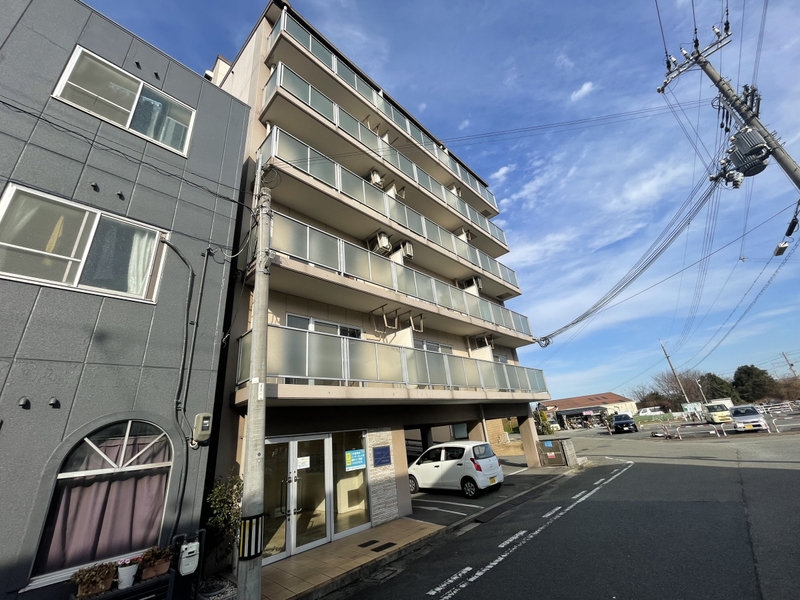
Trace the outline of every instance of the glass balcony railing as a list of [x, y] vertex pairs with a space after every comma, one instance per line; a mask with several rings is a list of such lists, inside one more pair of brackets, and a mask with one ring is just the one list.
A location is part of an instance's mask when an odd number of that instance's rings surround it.
[[[346, 386], [371, 384], [456, 390], [463, 389], [509, 391], [530, 393], [547, 392], [546, 382], [541, 370], [404, 347], [357, 339], [270, 325], [267, 344], [267, 377], [283, 378], [288, 383], [309, 384], [309, 379], [318, 384], [337, 384]], [[243, 383], [249, 380], [251, 336], [249, 331], [239, 339], [238, 382]]]
[[262, 97], [262, 107], [266, 104], [267, 100], [278, 86], [283, 88], [312, 108], [340, 129], [366, 146], [372, 152], [399, 169], [405, 174], [488, 234], [507, 246], [505, 234], [501, 229], [428, 174], [404, 155], [373, 132], [282, 63], [279, 63], [263, 90]]
[[271, 239], [271, 248], [291, 256], [326, 268], [348, 277], [358, 278], [430, 303], [530, 336], [531, 332], [527, 317], [417, 271], [281, 214], [276, 212], [273, 221]]
[[312, 34], [284, 11], [269, 36], [267, 54], [274, 44], [280, 32], [284, 30], [322, 62], [368, 102], [374, 106], [441, 163], [452, 171], [456, 176], [497, 210], [498, 206], [494, 195], [470, 173], [468, 169], [457, 161], [442, 147], [437, 144], [399, 110], [387, 100], [367, 82], [341, 61]]
[[412, 231], [485, 271], [493, 274], [514, 287], [519, 288], [518, 280], [514, 271], [435, 223], [370, 183], [333, 161], [284, 131], [274, 127], [259, 150], [264, 158], [275, 156], [320, 180], [338, 191], [371, 208], [403, 227]]

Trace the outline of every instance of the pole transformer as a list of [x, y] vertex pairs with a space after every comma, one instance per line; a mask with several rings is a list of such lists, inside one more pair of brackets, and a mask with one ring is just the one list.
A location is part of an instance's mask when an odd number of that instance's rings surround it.
[[261, 600], [261, 559], [263, 551], [264, 503], [264, 461], [266, 430], [266, 408], [265, 389], [267, 373], [267, 348], [269, 283], [271, 258], [269, 246], [272, 214], [270, 190], [262, 184], [263, 168], [259, 158], [256, 175], [255, 188], [257, 223], [257, 241], [255, 264], [251, 337], [250, 373], [243, 472], [242, 519], [239, 539], [237, 600]]

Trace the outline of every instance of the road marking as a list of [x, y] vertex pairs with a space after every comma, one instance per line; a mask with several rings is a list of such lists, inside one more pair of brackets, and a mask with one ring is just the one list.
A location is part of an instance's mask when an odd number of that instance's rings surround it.
[[614, 469], [611, 473], [613, 474], [617, 472], [619, 469]]
[[483, 506], [477, 505], [468, 504], [452, 502], [447, 501], [431, 500], [423, 498], [416, 498], [411, 501], [421, 501], [433, 503], [445, 504], [457, 506], [461, 506], [475, 508], [484, 508]]
[[468, 572], [472, 571], [472, 567], [466, 567], [443, 582], [438, 586], [428, 591], [427, 594], [432, 596], [435, 595], [456, 581]]
[[593, 484], [596, 486], [599, 485], [601, 483], [606, 480], [603, 478], [602, 478]]
[[459, 530], [455, 533], [455, 536], [458, 537], [477, 527], [478, 527], [482, 524], [478, 522], [474, 522], [465, 526]]
[[498, 545], [499, 548], [502, 548], [508, 545], [520, 537], [527, 533], [527, 530], [521, 530], [505, 541]]
[[547, 522], [542, 525], [537, 529], [527, 535], [514, 545], [485, 566], [477, 571], [470, 577], [441, 596], [441, 600], [450, 600], [459, 592], [467, 587], [500, 563], [513, 553], [535, 537], [558, 519], [564, 516], [575, 507], [586, 500], [603, 487], [627, 471], [634, 463], [631, 461], [625, 461], [629, 464], [618, 473], [612, 476], [601, 485], [595, 488], [578, 499], [570, 505], [550, 518]]
[[523, 472], [527, 470], [528, 470], [528, 468], [524, 468], [522, 469], [521, 469], [509, 474], [509, 476], [515, 475]]
[[434, 507], [419, 506], [417, 508], [430, 511], [436, 511], [449, 513], [458, 515], [463, 516], [467, 516], [467, 514], [465, 513], [447, 510]]
[[572, 499], [576, 499], [580, 497], [584, 494], [586, 494], [586, 490], [584, 490], [580, 492], [572, 497]]
[[542, 514], [542, 518], [548, 518], [557, 512], [563, 507], [559, 506], [543, 515]]

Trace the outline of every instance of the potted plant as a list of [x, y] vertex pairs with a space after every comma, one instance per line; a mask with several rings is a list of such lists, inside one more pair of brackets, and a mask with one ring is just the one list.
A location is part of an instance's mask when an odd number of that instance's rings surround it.
[[118, 589], [125, 589], [132, 586], [141, 562], [141, 556], [138, 556], [130, 558], [122, 559], [117, 563], [118, 577]]
[[88, 567], [80, 569], [73, 574], [71, 578], [72, 582], [78, 584], [78, 589], [77, 598], [81, 599], [94, 594], [97, 594], [110, 589], [117, 570], [115, 563], [99, 563]]
[[168, 547], [161, 547], [155, 546], [150, 548], [141, 555], [141, 566], [142, 570], [141, 579], [144, 580], [164, 574], [168, 571], [171, 563], [172, 555], [172, 550]]

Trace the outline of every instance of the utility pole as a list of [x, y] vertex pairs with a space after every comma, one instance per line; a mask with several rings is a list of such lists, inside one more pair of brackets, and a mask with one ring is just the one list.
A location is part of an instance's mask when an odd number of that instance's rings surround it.
[[798, 378], [798, 375], [794, 368], [793, 362], [792, 364], [784, 351], [782, 354], [795, 378]]
[[[746, 138], [741, 145], [732, 138], [741, 153], [738, 160], [747, 162], [741, 172], [743, 176], [755, 175], [765, 167], [767, 158], [772, 155], [795, 186], [800, 190], [800, 167], [776, 139], [763, 125], [758, 117], [760, 98], [755, 87], [744, 86], [745, 97], [738, 95], [730, 85], [707, 60], [707, 56], [720, 49], [730, 42], [731, 34], [729, 24], [726, 20], [724, 35], [716, 27], [712, 27], [717, 40], [701, 51], [698, 40], [694, 39], [694, 48], [691, 54], [681, 47], [681, 52], [686, 60], [679, 65], [673, 56], [667, 56], [668, 71], [663, 86], [657, 89], [659, 93], [663, 93], [669, 83], [681, 74], [696, 65], [704, 72], [719, 91], [726, 108], [740, 123], [740, 132]], [[731, 171], [727, 171], [727, 161], [723, 161], [723, 170], [717, 177], [733, 181], [730, 177]], [[764, 164], [761, 168], [753, 168], [753, 162]], [[758, 136], [747, 136], [754, 131]], [[734, 170], [738, 166], [734, 160]]]
[[699, 379], [696, 379], [697, 384], [699, 389], [700, 389], [702, 397], [703, 397], [704, 403], [706, 403], [708, 402], [701, 385]]
[[675, 370], [670, 358], [662, 342], [659, 339], [659, 342], [666, 357], [668, 361], [669, 365], [685, 399], [687, 404], [690, 403], [687, 395], [683, 387], [676, 371]]
[[254, 278], [251, 343], [249, 393], [246, 423], [246, 435], [243, 473], [242, 520], [239, 543], [238, 583], [237, 600], [261, 600], [261, 558], [263, 551], [264, 501], [264, 460], [266, 429], [266, 411], [265, 388], [267, 372], [267, 349], [269, 282], [271, 258], [269, 244], [271, 225], [271, 192], [262, 183], [263, 172], [261, 159], [259, 156], [255, 185], [255, 197], [257, 201], [257, 233], [256, 264]]

